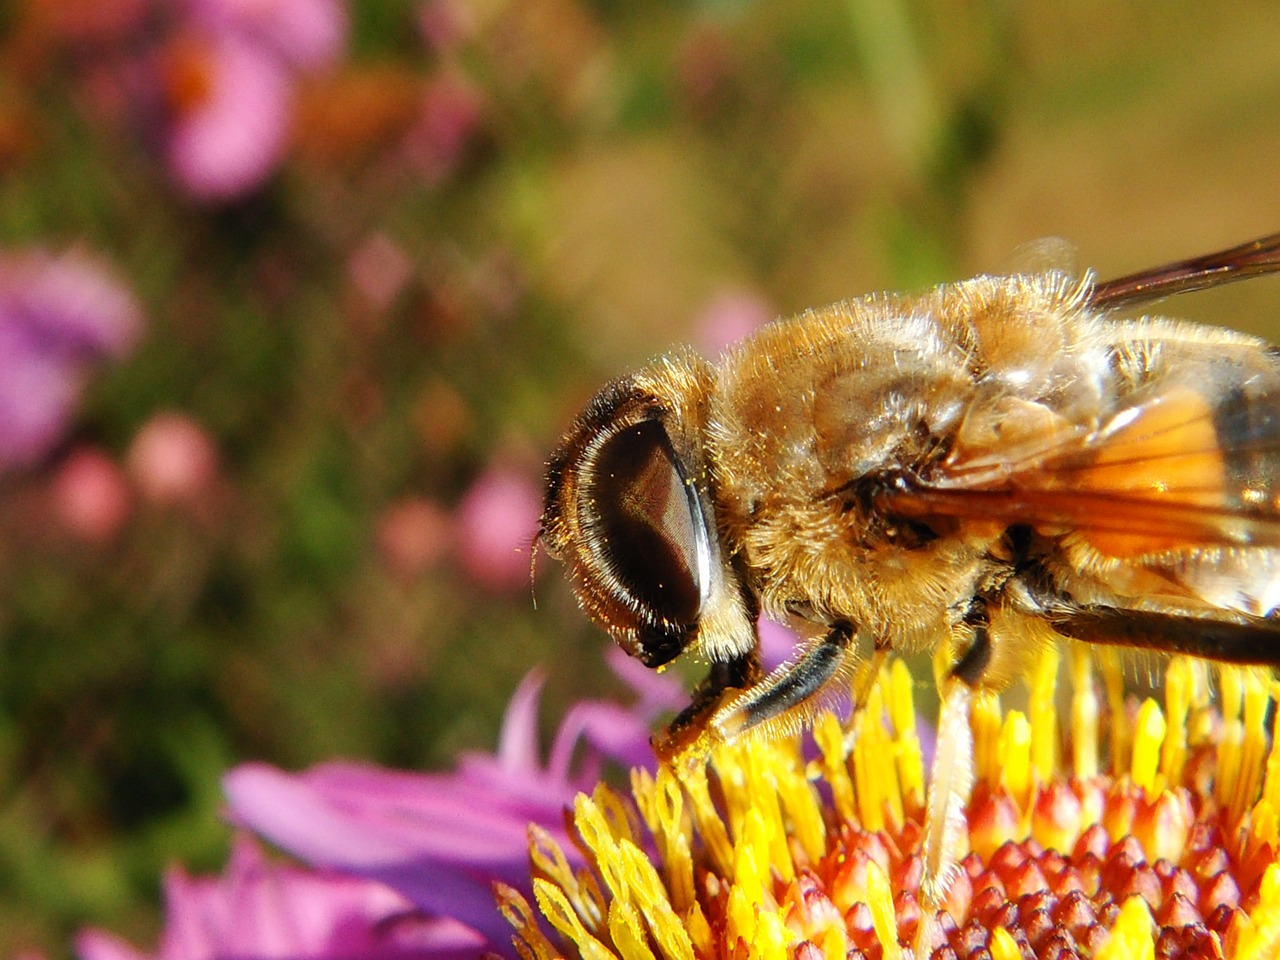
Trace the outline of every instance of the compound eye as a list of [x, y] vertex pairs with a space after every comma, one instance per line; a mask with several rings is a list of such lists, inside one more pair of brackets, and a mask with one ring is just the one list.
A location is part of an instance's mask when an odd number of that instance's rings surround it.
[[[663, 623], [674, 640], [673, 625], [691, 626], [698, 618], [709, 588], [711, 559], [709, 531], [696, 490], [688, 483], [662, 423], [656, 420], [642, 420], [615, 433], [602, 443], [595, 457], [590, 484], [589, 526], [597, 553], [630, 607], [652, 624]], [[649, 651], [664, 662], [680, 651]]]

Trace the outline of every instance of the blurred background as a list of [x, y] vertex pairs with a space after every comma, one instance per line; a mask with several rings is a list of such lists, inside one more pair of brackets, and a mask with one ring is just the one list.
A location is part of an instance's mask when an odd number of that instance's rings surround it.
[[[0, 0], [0, 956], [28, 947], [65, 957], [69, 933], [89, 922], [153, 943], [162, 867], [220, 868], [229, 837], [218, 815], [220, 774], [237, 761], [261, 758], [296, 769], [338, 755], [413, 768], [446, 768], [460, 750], [492, 748], [506, 697], [532, 665], [548, 665], [547, 730], [572, 699], [621, 692], [600, 657], [606, 641], [578, 614], [554, 563], [538, 564], [533, 608], [529, 558], [543, 460], [568, 420], [599, 385], [676, 342], [714, 353], [770, 317], [875, 289], [929, 284], [1003, 266], [1019, 243], [1050, 234], [1070, 238], [1085, 265], [1111, 276], [1280, 230], [1280, 8], [1270, 3], [949, 0], [817, 2], [553, 0]], [[1280, 281], [1266, 280], [1177, 300], [1176, 313], [1280, 336]]]

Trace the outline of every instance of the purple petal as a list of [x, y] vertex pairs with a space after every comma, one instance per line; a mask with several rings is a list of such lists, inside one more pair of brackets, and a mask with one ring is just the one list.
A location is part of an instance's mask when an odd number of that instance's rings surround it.
[[41, 253], [28, 253], [0, 259], [0, 327], [22, 330], [32, 348], [64, 359], [91, 360], [124, 354], [133, 346], [141, 329], [141, 312], [134, 297], [103, 263], [83, 253], [73, 252], [58, 256]]
[[90, 929], [81, 932], [75, 937], [74, 948], [77, 956], [84, 960], [149, 960], [148, 956], [114, 935], [100, 930]]
[[29, 464], [48, 452], [60, 439], [81, 388], [83, 374], [78, 365], [32, 349], [24, 341], [29, 339], [0, 325], [0, 466]]
[[[157, 960], [215, 960], [231, 956], [243, 960], [341, 960], [358, 956], [364, 960], [433, 960], [476, 955], [487, 945], [483, 937], [454, 920], [427, 919], [402, 895], [380, 883], [357, 877], [311, 871], [265, 859], [256, 845], [241, 838], [235, 846], [227, 869], [220, 877], [192, 877], [179, 870], [171, 871], [164, 882], [168, 919], [157, 953]], [[82, 960], [140, 960], [144, 956], [116, 938], [96, 931], [85, 931], [76, 942]]]
[[612, 645], [607, 648], [605, 656], [609, 666], [619, 678], [626, 682], [639, 697], [635, 710], [641, 716], [650, 719], [665, 711], [678, 711], [688, 704], [688, 694], [682, 685], [670, 675], [660, 673], [628, 655], [619, 647]]
[[757, 623], [762, 665], [765, 670], [771, 670], [784, 662], [794, 654], [800, 641], [798, 635], [788, 627], [777, 622], [761, 618]]
[[497, 755], [499, 762], [504, 768], [514, 771], [534, 771], [539, 769], [540, 761], [537, 737], [537, 712], [541, 689], [545, 680], [545, 671], [536, 669], [527, 673], [518, 686], [505, 711]]
[[342, 54], [348, 27], [345, 7], [337, 0], [191, 0], [188, 6], [192, 17], [202, 25], [224, 31], [235, 32], [272, 51], [276, 56], [300, 69], [316, 70], [333, 65]]
[[[654, 755], [650, 745], [651, 728], [631, 711], [611, 703], [597, 701], [576, 704], [572, 707], [559, 728], [552, 750], [548, 768], [554, 777], [568, 781], [574, 752], [579, 742], [583, 741], [596, 749], [599, 754], [624, 766], [653, 766]], [[597, 777], [594, 768], [580, 772], [574, 779], [583, 789], [588, 789]]]
[[256, 189], [274, 169], [284, 153], [289, 130], [289, 111], [292, 97], [291, 82], [279, 61], [270, 53], [230, 36], [209, 34], [182, 55], [199, 60], [182, 68], [203, 75], [199, 98], [184, 105], [173, 120], [166, 154], [175, 178], [198, 199], [215, 201], [233, 199]]

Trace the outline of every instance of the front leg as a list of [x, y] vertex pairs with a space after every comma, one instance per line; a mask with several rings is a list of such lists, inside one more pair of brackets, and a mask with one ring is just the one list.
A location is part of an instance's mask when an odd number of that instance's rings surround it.
[[694, 704], [681, 714], [654, 746], [661, 758], [669, 762], [698, 759], [717, 744], [730, 742], [750, 731], [771, 735], [797, 729], [821, 701], [823, 693], [834, 689], [835, 682], [848, 677], [852, 670], [854, 627], [846, 621], [837, 621], [823, 638], [802, 649], [799, 656], [779, 666], [762, 679], [736, 688], [730, 681], [734, 668], [717, 666], [696, 692]]

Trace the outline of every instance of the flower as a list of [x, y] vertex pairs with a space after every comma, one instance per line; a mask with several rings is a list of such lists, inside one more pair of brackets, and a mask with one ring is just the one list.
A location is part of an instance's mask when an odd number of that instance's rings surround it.
[[473, 482], [458, 505], [456, 516], [456, 540], [459, 561], [464, 571], [483, 586], [496, 591], [522, 588], [530, 582], [530, 565], [529, 552], [535, 540], [542, 508], [540, 488], [527, 474], [496, 465], [490, 468]]
[[167, 126], [163, 133], [165, 156], [175, 180], [197, 199], [216, 202], [238, 199], [260, 186], [279, 164], [288, 146], [297, 78], [331, 67], [341, 55], [347, 27], [344, 8], [335, 0], [190, 0], [182, 6], [185, 15], [158, 58], [158, 72], [165, 95]]
[[123, 356], [133, 345], [141, 328], [141, 311], [132, 295], [102, 262], [77, 251], [57, 256], [42, 251], [0, 255], [0, 467], [31, 464], [49, 452], [61, 438], [90, 367], [104, 359]]
[[426, 916], [451, 918], [499, 951], [507, 945], [510, 935], [494, 907], [491, 885], [495, 879], [527, 888], [527, 833], [530, 823], [566, 841], [563, 811], [577, 793], [592, 786], [606, 760], [624, 766], [653, 761], [647, 742], [655, 714], [680, 702], [679, 686], [662, 678], [646, 677], [637, 703], [629, 709], [604, 701], [579, 702], [565, 716], [545, 765], [536, 747], [536, 712], [543, 677], [535, 672], [522, 681], [507, 710], [497, 755], [465, 755], [454, 774], [420, 774], [389, 771], [354, 763], [327, 763], [296, 775], [261, 764], [245, 764], [230, 772], [223, 782], [233, 820], [319, 869], [372, 880], [395, 890]]
[[239, 836], [225, 874], [197, 879], [175, 870], [165, 880], [167, 920], [156, 954], [145, 954], [100, 929], [83, 932], [76, 943], [81, 960], [210, 960], [229, 957], [250, 960], [451, 960], [490, 951], [510, 956], [509, 932], [494, 904], [490, 883], [499, 878], [527, 889], [527, 831], [531, 824], [565, 841], [564, 810], [578, 791], [591, 788], [606, 761], [624, 766], [653, 761], [646, 742], [656, 713], [676, 707], [684, 696], [675, 682], [658, 677], [614, 650], [609, 661], [626, 680], [636, 680], [636, 702], [629, 708], [603, 701], [578, 702], [565, 716], [545, 764], [538, 755], [536, 716], [543, 676], [533, 672], [520, 684], [507, 709], [497, 754], [466, 754], [453, 774], [410, 774], [353, 763], [327, 763], [301, 774], [289, 774], [263, 764], [245, 764], [231, 771], [223, 781], [232, 819], [308, 863], [307, 867], [266, 858], [255, 841]]
[[[484, 941], [452, 920], [427, 918], [404, 897], [385, 885], [348, 875], [312, 870], [268, 860], [256, 843], [243, 836], [237, 840], [226, 873], [216, 878], [194, 878], [179, 870], [171, 871], [164, 882], [168, 924], [154, 957], [158, 960], [215, 960], [219, 958], [289, 958], [293, 960], [355, 958], [373, 960], [451, 960], [478, 956]], [[148, 956], [108, 933], [90, 929], [77, 936], [76, 947], [80, 960], [147, 960]]]
[[162, 412], [152, 416], [139, 430], [131, 442], [126, 457], [128, 471], [144, 498], [152, 503], [164, 505], [197, 503], [215, 485], [219, 471], [219, 455], [214, 442], [202, 425], [184, 414], [173, 412]]
[[119, 465], [103, 452], [90, 446], [80, 446], [71, 452], [59, 467], [51, 485], [55, 514], [64, 528], [75, 537], [90, 544], [104, 544], [114, 539], [125, 523], [132, 507], [132, 495]]
[[281, 61], [303, 70], [315, 71], [331, 67], [341, 57], [347, 30], [346, 12], [340, 0], [187, 0], [188, 11], [193, 21], [212, 32], [239, 36], [272, 53]]
[[1116, 659], [1102, 658], [1110, 711], [1111, 773], [1100, 772], [1099, 704], [1086, 650], [1073, 650], [1069, 766], [1059, 764], [1055, 689], [1059, 653], [1050, 648], [1033, 673], [1030, 712], [1002, 712], [996, 696], [978, 696], [971, 712], [977, 781], [954, 852], [959, 868], [936, 908], [921, 895], [925, 777], [911, 699], [911, 678], [901, 661], [883, 672], [849, 739], [833, 715], [823, 713], [812, 730], [818, 758], [806, 763], [798, 738], [771, 743], [755, 740], [715, 748], [709, 768], [633, 772], [630, 799], [601, 786], [574, 801], [575, 839], [588, 854], [587, 870], [569, 868], [559, 839], [532, 830], [533, 894], [543, 919], [560, 937], [553, 943], [522, 893], [503, 887], [498, 896], [524, 958], [581, 957], [817, 957], [900, 958], [912, 955], [945, 958], [1272, 958], [1280, 947], [1280, 751], [1268, 750], [1264, 719], [1272, 707], [1268, 677], [1260, 672], [1220, 666], [1221, 713], [1211, 705], [1205, 666], [1181, 658], [1169, 666], [1163, 710], [1150, 698], [1134, 711], [1126, 708]]
[[166, 49], [161, 70], [170, 115], [164, 152], [174, 179], [197, 199], [215, 201], [236, 199], [258, 187], [281, 161], [288, 141], [292, 86], [286, 66], [268, 52], [236, 35], [192, 33], [176, 37]]

